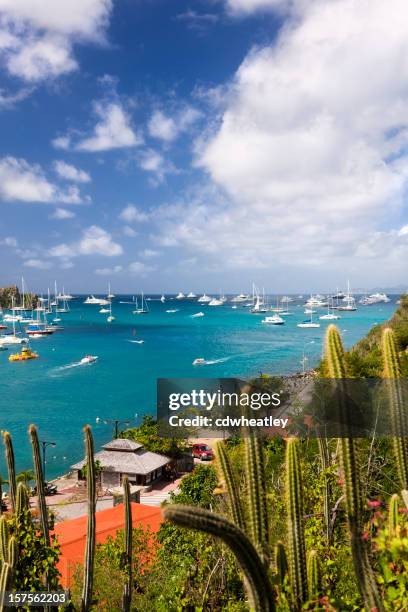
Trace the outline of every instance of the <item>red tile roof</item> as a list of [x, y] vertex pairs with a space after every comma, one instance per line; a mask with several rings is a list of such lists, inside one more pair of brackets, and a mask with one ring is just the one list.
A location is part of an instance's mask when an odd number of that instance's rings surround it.
[[[61, 574], [61, 582], [64, 587], [69, 587], [75, 569], [78, 564], [83, 564], [85, 548], [87, 525], [87, 515], [70, 520], [64, 521], [55, 525], [54, 533], [57, 537], [61, 552], [58, 568]], [[115, 537], [117, 530], [124, 529], [124, 506], [121, 504], [96, 513], [96, 543], [105, 543], [109, 535]], [[132, 515], [134, 527], [140, 526], [150, 530], [153, 534], [157, 532], [163, 519], [160, 508], [136, 503], [132, 503]]]

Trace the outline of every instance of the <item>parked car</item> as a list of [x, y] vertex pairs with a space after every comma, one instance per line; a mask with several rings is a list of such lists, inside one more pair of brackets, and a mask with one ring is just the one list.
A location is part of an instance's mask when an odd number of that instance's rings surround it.
[[210, 461], [214, 459], [214, 453], [212, 449], [212, 448], [205, 444], [194, 444], [193, 447], [192, 453], [194, 458], [198, 458], [202, 461]]

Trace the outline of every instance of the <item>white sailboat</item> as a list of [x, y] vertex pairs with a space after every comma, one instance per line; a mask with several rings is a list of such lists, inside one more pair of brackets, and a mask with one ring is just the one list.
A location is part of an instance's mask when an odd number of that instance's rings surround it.
[[327, 314], [322, 315], [318, 318], [321, 320], [335, 320], [340, 319], [340, 316], [333, 313], [330, 308], [330, 303], [328, 306]]
[[13, 334], [4, 335], [0, 337], [0, 346], [4, 346], [11, 345], [27, 343], [29, 338], [22, 337], [18, 337], [16, 333], [16, 327], [14, 297], [12, 297], [12, 305], [13, 321], [12, 319], [13, 327]]
[[320, 323], [313, 322], [313, 313], [311, 313], [310, 316], [310, 320], [306, 320], [301, 323], [297, 324], [297, 327], [302, 328], [318, 328], [320, 327]]
[[133, 312], [133, 314], [147, 314], [149, 313], [149, 309], [146, 301], [144, 297], [144, 293], [142, 291], [141, 296], [141, 306], [139, 309], [137, 298], [136, 301], [136, 308]]
[[111, 286], [109, 281], [108, 286], [108, 293], [107, 297], [109, 300], [113, 300], [111, 299], [115, 298], [115, 296], [111, 291]]
[[115, 319], [115, 318], [112, 314], [112, 303], [110, 300], [109, 305], [109, 316], [107, 318], [107, 322], [110, 323], [114, 321]]
[[347, 293], [345, 297], [344, 297], [342, 301], [344, 305], [339, 306], [338, 305], [337, 310], [344, 311], [356, 311], [357, 309], [355, 301], [355, 299], [352, 294], [350, 288], [350, 283], [348, 280]]

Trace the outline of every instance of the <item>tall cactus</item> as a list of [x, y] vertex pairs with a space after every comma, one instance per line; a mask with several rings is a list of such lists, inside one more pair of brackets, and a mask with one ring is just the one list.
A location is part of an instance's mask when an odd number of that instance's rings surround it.
[[399, 520], [399, 503], [400, 499], [398, 494], [393, 494], [390, 500], [388, 511], [388, 520], [389, 532], [392, 537], [394, 534], [395, 536]]
[[[339, 400], [339, 408], [342, 413], [341, 421], [344, 425], [344, 437], [340, 438], [339, 449], [340, 462], [343, 478], [343, 489], [345, 498], [347, 519], [351, 542], [352, 557], [358, 585], [366, 610], [376, 609], [380, 612], [384, 609], [378, 590], [373, 570], [371, 566], [367, 544], [363, 539], [364, 506], [361, 493], [361, 486], [359, 476], [358, 449], [348, 425], [347, 407], [340, 393]], [[344, 350], [339, 332], [335, 325], [330, 325], [327, 330], [325, 346], [325, 355], [328, 373], [330, 378], [339, 380], [339, 386], [345, 390], [347, 373]]]
[[268, 563], [270, 558], [269, 543], [269, 532], [268, 515], [266, 499], [266, 482], [264, 456], [262, 444], [258, 436], [251, 431], [247, 431], [245, 441], [245, 468], [247, 480], [248, 492], [248, 512], [249, 524], [248, 528], [251, 539], [263, 560]]
[[12, 578], [12, 569], [8, 563], [4, 563], [2, 566], [0, 576], [0, 612], [6, 609], [5, 600], [6, 596], [6, 592], [10, 589]]
[[327, 439], [323, 438], [318, 438], [318, 446], [324, 480], [323, 493], [323, 504], [324, 524], [326, 540], [329, 545], [332, 543], [332, 532], [330, 524], [330, 512], [331, 490], [329, 477], [327, 471], [330, 465], [330, 461], [328, 443]]
[[308, 555], [307, 564], [308, 588], [309, 595], [309, 599], [314, 600], [318, 598], [321, 593], [322, 589], [321, 580], [321, 574], [320, 565], [318, 557], [316, 550], [311, 550]]
[[3, 515], [0, 519], [0, 561], [5, 564], [8, 560], [8, 547], [10, 535], [7, 520]]
[[122, 607], [124, 612], [130, 612], [132, 597], [132, 550], [133, 546], [132, 535], [132, 512], [130, 496], [130, 484], [127, 476], [125, 476], [123, 480], [124, 499], [125, 519], [124, 546], [124, 559], [126, 578], [123, 590]]
[[88, 425], [84, 427], [84, 437], [86, 454], [87, 476], [87, 499], [88, 509], [87, 532], [84, 566], [83, 587], [81, 605], [81, 612], [87, 612], [91, 609], [94, 569], [96, 526], [95, 511], [96, 513], [96, 481], [94, 457], [94, 447], [91, 429]]
[[285, 548], [283, 543], [279, 541], [275, 546], [274, 556], [275, 558], [275, 568], [278, 581], [281, 586], [284, 584], [285, 578], [288, 573], [288, 562]]
[[233, 521], [239, 528], [243, 530], [245, 529], [244, 520], [244, 516], [240, 498], [238, 485], [236, 481], [230, 460], [224, 442], [218, 442], [216, 446], [217, 451], [216, 454], [221, 472], [222, 478], [227, 490], [230, 508]]
[[303, 503], [302, 478], [297, 446], [298, 444], [296, 440], [292, 438], [287, 441], [286, 458], [286, 496], [288, 528], [289, 562], [289, 569], [294, 600], [293, 605], [293, 610], [300, 610], [303, 602], [307, 600], [308, 594], [305, 541], [304, 537], [303, 514]]
[[9, 487], [10, 500], [11, 506], [12, 511], [14, 511], [16, 500], [16, 488], [17, 490], [16, 482], [15, 463], [13, 446], [11, 436], [8, 431], [3, 433], [3, 438], [5, 446], [5, 450], [8, 473]]
[[264, 564], [254, 546], [245, 533], [232, 523], [223, 517], [202, 508], [179, 505], [169, 505], [163, 511], [165, 518], [177, 525], [205, 532], [221, 539], [233, 552], [244, 575], [250, 607], [255, 612], [275, 612], [275, 600], [267, 569]]
[[395, 340], [395, 336], [392, 328], [385, 328], [382, 334], [382, 343], [381, 341], [383, 364], [383, 376], [387, 381], [391, 422], [393, 437], [393, 444], [395, 457], [400, 481], [402, 489], [408, 489], [408, 454], [407, 421], [406, 412], [400, 378], [401, 378], [401, 367]]
[[15, 513], [18, 517], [22, 517], [25, 512], [30, 506], [29, 500], [29, 496], [27, 488], [24, 483], [20, 482], [17, 487]]
[[30, 425], [29, 429], [29, 433], [32, 445], [33, 459], [35, 470], [37, 490], [38, 509], [40, 515], [42, 532], [45, 545], [49, 547], [50, 542], [48, 518], [48, 514], [45, 497], [44, 482], [43, 471], [42, 467], [37, 429], [34, 425]]

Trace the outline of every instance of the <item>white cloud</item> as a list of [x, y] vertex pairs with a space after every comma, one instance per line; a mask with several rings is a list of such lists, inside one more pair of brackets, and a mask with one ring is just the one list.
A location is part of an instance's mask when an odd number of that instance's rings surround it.
[[128, 223], [139, 222], [144, 222], [148, 220], [148, 214], [141, 210], [136, 206], [132, 204], [128, 204], [121, 212], [119, 216], [120, 219]]
[[77, 68], [77, 63], [73, 55], [73, 46], [78, 43], [103, 43], [112, 7], [112, 0], [71, 0], [67, 2], [57, 2], [49, 0], [0, 0], [0, 54], [10, 74], [17, 76], [29, 82], [36, 82], [71, 72]]
[[263, 10], [277, 10], [288, 9], [292, 5], [295, 0], [226, 0], [227, 7], [232, 13], [243, 14], [248, 14]]
[[95, 270], [95, 273], [102, 276], [112, 276], [118, 274], [123, 271], [123, 266], [119, 265], [118, 265], [111, 268], [108, 267], [104, 268], [99, 268]]
[[16, 238], [11, 236], [9, 236], [2, 239], [0, 241], [0, 245], [9, 246], [7, 247], [16, 248], [18, 247], [18, 242]]
[[25, 160], [9, 156], [0, 159], [0, 199], [6, 201], [40, 202], [45, 203], [60, 202], [68, 204], [78, 204], [82, 202], [79, 190], [76, 186], [69, 186], [66, 190], [62, 190], [56, 185], [47, 179], [41, 167], [37, 164], [31, 165]]
[[[407, 12], [404, 0], [317, 1], [298, 4], [297, 17], [287, 19], [278, 39], [273, 45], [252, 50], [239, 68], [224, 98], [225, 108], [211, 135], [197, 145], [198, 165], [206, 171], [219, 188], [219, 194], [204, 194], [199, 203], [193, 201], [181, 204], [173, 210], [174, 219], [163, 218], [164, 208], [156, 214], [157, 223], [162, 227], [161, 238], [175, 241], [193, 251], [203, 251], [227, 266], [238, 268], [244, 265], [315, 267], [337, 266], [343, 270], [355, 266], [354, 256], [358, 245], [384, 225], [396, 227], [404, 211], [408, 171], [408, 39], [408, 22], [400, 17]], [[364, 267], [357, 273], [365, 275]]]
[[55, 257], [70, 259], [74, 257], [85, 255], [99, 255], [111, 257], [121, 255], [123, 252], [121, 245], [115, 242], [109, 232], [98, 226], [94, 225], [83, 230], [81, 240], [71, 243], [62, 243], [50, 249], [50, 256]]
[[50, 262], [39, 259], [29, 259], [25, 261], [24, 260], [23, 265], [27, 267], [39, 269], [44, 270], [51, 269], [52, 265]]
[[133, 261], [135, 262], [130, 263], [128, 267], [128, 271], [133, 274], [139, 275], [143, 277], [156, 270], [157, 268], [154, 266], [149, 265], [143, 262], [137, 261]]
[[139, 159], [139, 166], [146, 172], [151, 173], [154, 177], [154, 184], [156, 185], [162, 182], [167, 174], [172, 174], [177, 173], [177, 170], [172, 163], [168, 161], [158, 152], [152, 149], [147, 149], [140, 154]]
[[53, 146], [57, 149], [65, 150], [69, 150], [71, 144], [71, 140], [69, 136], [61, 136], [55, 138], [51, 141]]
[[[92, 135], [84, 138], [78, 142], [74, 147], [77, 151], [94, 152], [98, 152], [121, 148], [125, 148], [134, 147], [142, 143], [142, 138], [133, 130], [130, 118], [119, 102], [99, 103], [94, 104], [94, 111], [99, 120], [95, 126]], [[70, 142], [66, 137], [60, 137], [53, 142], [60, 148], [65, 146], [69, 146]]]
[[70, 219], [74, 217], [75, 217], [75, 213], [69, 210], [68, 210], [61, 208], [56, 208], [54, 212], [50, 215], [50, 218], [58, 220], [63, 220]]
[[81, 183], [87, 183], [91, 181], [91, 177], [88, 173], [69, 164], [61, 160], [54, 161], [54, 168], [56, 172], [60, 178], [74, 182]]
[[167, 116], [161, 110], [156, 110], [151, 117], [148, 124], [149, 134], [153, 137], [168, 142], [172, 142], [183, 132], [189, 129], [200, 117], [201, 113], [192, 107], [188, 106], [177, 113], [172, 117]]
[[160, 251], [152, 249], [147, 248], [140, 252], [140, 256], [144, 258], [152, 258], [160, 256]]
[[125, 225], [122, 230], [124, 235], [128, 237], [134, 237], [138, 235], [138, 232], [128, 225]]

